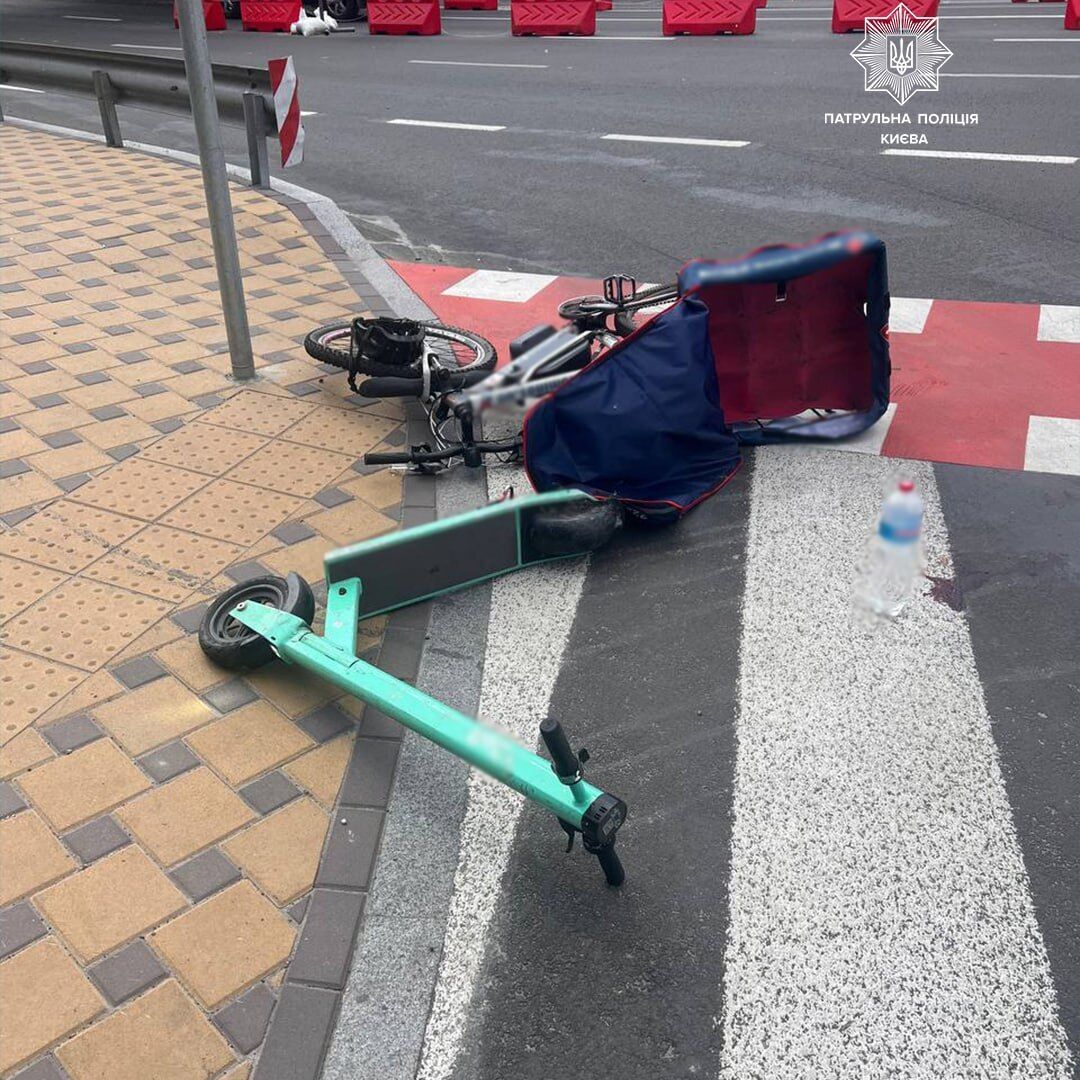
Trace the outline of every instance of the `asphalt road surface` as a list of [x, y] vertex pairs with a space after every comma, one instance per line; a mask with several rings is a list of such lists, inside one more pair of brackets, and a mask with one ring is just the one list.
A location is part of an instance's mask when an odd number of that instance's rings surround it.
[[[601, 276], [614, 270], [663, 281], [688, 257], [733, 254], [767, 243], [805, 240], [837, 227], [869, 227], [887, 240], [894, 293], [948, 299], [1074, 303], [1080, 292], [1080, 167], [1076, 164], [882, 155], [881, 135], [895, 126], [826, 124], [826, 112], [978, 113], [978, 125], [911, 127], [927, 134], [929, 150], [1062, 158], [1080, 155], [1080, 67], [1080, 38], [1063, 30], [1061, 5], [944, 0], [940, 36], [955, 54], [944, 68], [940, 92], [916, 94], [902, 111], [887, 95], [864, 93], [862, 71], [848, 54], [861, 38], [830, 34], [828, 0], [774, 0], [758, 14], [757, 34], [745, 38], [663, 39], [657, 0], [617, 0], [615, 11], [600, 14], [598, 36], [590, 39], [513, 39], [507, 12], [447, 12], [441, 38], [373, 38], [365, 32], [307, 39], [230, 31], [209, 35], [214, 59], [247, 65], [290, 52], [296, 60], [308, 135], [307, 161], [286, 178], [333, 197], [388, 256], [432, 262]], [[179, 55], [179, 39], [161, 2], [4, 0], [2, 37]], [[14, 115], [99, 131], [94, 102], [3, 90], [4, 109]], [[189, 121], [128, 109], [121, 116], [128, 137], [181, 149], [195, 148]], [[746, 142], [740, 147], [611, 140], [609, 135]], [[499, 131], [397, 125], [394, 120], [482, 125]], [[227, 132], [231, 160], [245, 162], [242, 131]]]

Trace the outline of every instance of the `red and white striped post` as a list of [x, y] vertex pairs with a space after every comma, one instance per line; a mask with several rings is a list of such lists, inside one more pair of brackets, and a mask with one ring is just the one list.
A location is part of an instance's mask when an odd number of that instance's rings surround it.
[[268, 65], [281, 149], [281, 164], [285, 168], [300, 164], [303, 160], [304, 132], [298, 98], [298, 81], [293, 61], [291, 57], [269, 60]]

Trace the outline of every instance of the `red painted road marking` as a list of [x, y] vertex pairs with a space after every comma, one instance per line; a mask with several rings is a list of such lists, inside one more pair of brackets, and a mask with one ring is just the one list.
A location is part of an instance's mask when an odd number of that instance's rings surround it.
[[[892, 399], [897, 409], [881, 450], [883, 455], [1000, 468], [1023, 469], [1031, 416], [1080, 420], [1080, 343], [1038, 341], [1040, 305], [949, 301], [933, 301], [921, 333], [893, 333], [890, 341], [893, 364]], [[445, 291], [474, 273], [474, 269], [394, 262], [394, 268], [444, 322], [480, 332], [495, 344], [502, 363], [508, 358], [508, 342], [536, 324], [559, 322], [556, 309], [560, 302], [576, 295], [600, 293], [600, 283], [593, 279], [560, 276], [523, 302], [445, 295]]]

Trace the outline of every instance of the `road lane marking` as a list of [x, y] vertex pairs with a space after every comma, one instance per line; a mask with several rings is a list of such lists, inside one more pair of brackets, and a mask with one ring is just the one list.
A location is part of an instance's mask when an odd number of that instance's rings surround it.
[[1024, 43], [1032, 42], [1045, 43], [1059, 43], [1080, 44], [1080, 38], [1044, 38], [1024, 37], [1022, 38], [994, 38], [993, 42], [1001, 42]]
[[743, 148], [750, 145], [749, 141], [683, 137], [653, 136], [610, 133], [602, 136], [602, 140], [613, 141], [704, 146], [731, 148]]
[[541, 64], [502, 63], [490, 62], [473, 62], [442, 60], [432, 60], [414, 59], [406, 62], [413, 64], [439, 66], [459, 66], [489, 68], [538, 69], [547, 69], [549, 65]]
[[121, 22], [123, 19], [116, 17], [99, 17], [72, 15], [63, 15], [62, 17], [69, 20], [108, 22]]
[[[489, 929], [502, 892], [501, 883], [510, 857], [523, 800], [517, 793], [474, 769], [469, 772], [467, 809], [460, 830], [461, 843], [439, 969], [416, 1076], [417, 1080], [451, 1080], [470, 1016], [470, 1006], [483, 965]], [[531, 748], [536, 747], [538, 723], [545, 718], [584, 584], [587, 558], [535, 567], [528, 575], [510, 575], [494, 580], [478, 713]], [[529, 488], [523, 470], [497, 466], [488, 468], [488, 491]]]
[[548, 275], [520, 272], [489, 270], [477, 270], [443, 291], [442, 295], [507, 302], [524, 303], [535, 297], [539, 292], [557, 279], [556, 275]]
[[1024, 470], [1073, 475], [1080, 475], [1080, 420], [1061, 417], [1048, 417], [1032, 415], [1029, 420], [1025, 451]]
[[453, 122], [432, 121], [398, 118], [386, 121], [387, 124], [394, 125], [411, 126], [475, 131], [494, 132], [506, 130], [504, 125], [487, 125]]
[[890, 304], [889, 325], [889, 334], [896, 333], [922, 334], [933, 304], [933, 299], [893, 297]]
[[973, 73], [939, 72], [939, 77], [960, 78], [1034, 79], [1080, 79], [1080, 74], [1021, 73]]
[[[859, 627], [848, 615], [856, 563], [897, 463], [869, 456], [845, 456], [821, 449], [774, 447], [754, 458], [742, 617], [728, 934], [723, 985], [721, 1077], [942, 1077], [979, 1076], [987, 1080], [1065, 1080], [1070, 1074], [1068, 1050], [964, 614], [936, 600], [926, 579], [900, 619], [879, 627]], [[904, 461], [926, 499], [925, 551], [930, 575], [947, 581], [955, 576], [932, 465]]]
[[7, 91], [22, 92], [40, 94], [45, 93], [45, 91], [40, 89], [19, 86], [3, 83], [5, 84], [0, 84], [0, 90]]
[[1080, 307], [1074, 306], [1041, 304], [1037, 335], [1037, 341], [1071, 343], [1080, 344]]
[[303, 117], [317, 116], [320, 114], [316, 111], [302, 110], [300, 112], [300, 116]]
[[947, 151], [890, 148], [881, 151], [882, 156], [902, 156], [1010, 162], [1041, 164], [1072, 165], [1079, 159], [1073, 156], [1031, 155], [982, 152]]
[[181, 46], [171, 46], [144, 44], [136, 44], [112, 43], [111, 48], [136, 49], [152, 49], [172, 51], [183, 51]]

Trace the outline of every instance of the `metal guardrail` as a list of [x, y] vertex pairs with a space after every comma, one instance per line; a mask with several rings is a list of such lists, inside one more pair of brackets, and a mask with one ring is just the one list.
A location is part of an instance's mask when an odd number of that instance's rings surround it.
[[[124, 145], [116, 112], [116, 105], [191, 115], [191, 105], [185, 65], [181, 59], [66, 47], [38, 43], [0, 42], [0, 82], [74, 95], [95, 97], [99, 104], [106, 141], [111, 147]], [[223, 122], [246, 127], [252, 186], [269, 187], [269, 169], [265, 138], [277, 138], [277, 127], [268, 71], [259, 69], [213, 63], [212, 68], [218, 114]]]

